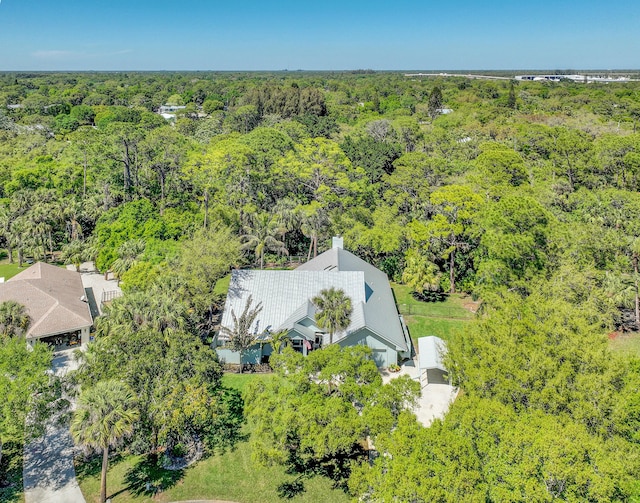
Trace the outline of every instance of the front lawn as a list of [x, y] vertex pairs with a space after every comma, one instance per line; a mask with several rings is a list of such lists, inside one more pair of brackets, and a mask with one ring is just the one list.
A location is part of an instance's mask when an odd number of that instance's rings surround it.
[[6, 260], [2, 262], [4, 263], [0, 263], [0, 277], [4, 277], [6, 281], [7, 280], [16, 275], [30, 266], [25, 264], [21, 268], [17, 263], [9, 264]]
[[[291, 499], [278, 497], [278, 485], [296, 480], [296, 476], [285, 473], [285, 469], [279, 466], [265, 467], [252, 462], [250, 448], [247, 441], [241, 441], [233, 450], [211, 456], [182, 471], [175, 472], [159, 469], [147, 457], [141, 456], [116, 457], [110, 461], [107, 483], [108, 495], [113, 503], [162, 503], [189, 500], [210, 500], [215, 499], [248, 503], [287, 501], [294, 503], [333, 502], [337, 503], [348, 502], [350, 498], [341, 490], [332, 488], [332, 483], [329, 479], [318, 476], [303, 480], [304, 491]], [[100, 478], [100, 460], [97, 456], [93, 462], [77, 467], [78, 481], [87, 503], [99, 502]], [[250, 381], [257, 379], [270, 379], [272, 374], [224, 374], [223, 383], [227, 386], [243, 390]], [[150, 481], [150, 490], [147, 491], [146, 481]]]

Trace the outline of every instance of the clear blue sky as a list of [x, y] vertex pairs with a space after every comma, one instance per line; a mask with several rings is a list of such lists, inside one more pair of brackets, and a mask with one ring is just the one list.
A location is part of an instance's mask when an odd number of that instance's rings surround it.
[[640, 68], [640, 0], [539, 0], [535, 2], [507, 1], [416, 1], [399, 0], [384, 2], [378, 0], [272, 1], [238, 0], [223, 2], [212, 0], [112, 0], [0, 0], [0, 70], [311, 70], [374, 69], [378, 70], [479, 69], [593, 69]]

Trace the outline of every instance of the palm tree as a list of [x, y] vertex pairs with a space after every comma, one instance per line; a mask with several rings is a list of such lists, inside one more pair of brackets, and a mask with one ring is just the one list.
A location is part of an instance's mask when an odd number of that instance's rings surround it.
[[0, 303], [0, 335], [12, 337], [10, 336], [22, 335], [26, 334], [31, 323], [31, 319], [27, 313], [25, 306], [14, 301], [11, 300]]
[[73, 417], [70, 428], [73, 439], [78, 444], [103, 451], [100, 502], [105, 503], [106, 499], [106, 479], [108, 463], [109, 448], [116, 445], [125, 437], [131, 434], [135, 423], [139, 417], [139, 413], [135, 405], [133, 393], [125, 384], [116, 380], [99, 381], [95, 386], [82, 392], [78, 400], [78, 405]]
[[76, 267], [76, 271], [80, 273], [80, 267], [86, 256], [86, 246], [85, 242], [78, 240], [74, 240], [62, 246], [61, 252], [59, 258], [63, 262], [72, 264]]
[[253, 309], [251, 306], [253, 300], [251, 294], [246, 302], [245, 307], [241, 315], [238, 318], [232, 308], [231, 314], [233, 319], [233, 327], [229, 327], [221, 326], [220, 332], [229, 338], [227, 346], [231, 350], [240, 352], [240, 373], [242, 373], [242, 359], [243, 353], [253, 345], [256, 341], [257, 335], [252, 328], [253, 323], [258, 315], [262, 310], [262, 304], [258, 303]]
[[321, 290], [320, 294], [312, 298], [312, 302], [318, 310], [315, 315], [315, 319], [318, 326], [324, 330], [328, 330], [330, 335], [330, 343], [333, 343], [333, 335], [337, 332], [345, 331], [351, 321], [351, 315], [353, 311], [351, 299], [345, 293], [343, 289], [330, 288]]
[[277, 332], [270, 334], [270, 342], [274, 350], [277, 354], [281, 353], [283, 348], [287, 346], [291, 341], [289, 334], [287, 330], [282, 330]]
[[300, 207], [302, 219], [301, 225], [301, 229], [304, 235], [310, 239], [309, 251], [308, 252], [307, 261], [310, 260], [312, 249], [314, 258], [317, 257], [318, 240], [321, 233], [327, 226], [329, 221], [326, 211], [315, 201], [307, 205]]
[[120, 280], [123, 274], [129, 270], [132, 266], [136, 264], [140, 256], [144, 252], [146, 244], [143, 239], [135, 239], [124, 242], [118, 249], [117, 252], [118, 258], [113, 262], [112, 267], [115, 276]]
[[252, 223], [244, 228], [245, 234], [240, 237], [243, 242], [242, 249], [249, 250], [253, 250], [256, 258], [260, 259], [260, 268], [263, 270], [265, 249], [266, 250], [282, 253], [288, 256], [288, 252], [283, 242], [278, 240], [275, 236], [283, 233], [273, 217], [266, 213], [251, 216]]

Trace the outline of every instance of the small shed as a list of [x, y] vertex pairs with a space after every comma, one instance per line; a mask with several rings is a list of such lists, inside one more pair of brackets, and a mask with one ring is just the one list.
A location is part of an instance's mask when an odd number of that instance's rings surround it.
[[426, 336], [418, 339], [419, 359], [419, 367], [421, 380], [426, 378], [425, 384], [450, 384], [448, 373], [443, 363], [443, 358], [447, 352], [446, 344], [443, 340], [436, 336]]

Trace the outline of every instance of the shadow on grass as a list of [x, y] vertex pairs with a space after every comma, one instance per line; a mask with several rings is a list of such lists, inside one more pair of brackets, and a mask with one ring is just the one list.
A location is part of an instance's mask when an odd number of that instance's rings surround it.
[[152, 495], [159, 491], [163, 491], [174, 486], [184, 476], [184, 470], [168, 470], [163, 468], [157, 455], [151, 454], [142, 459], [134, 466], [127, 471], [125, 475], [125, 481], [128, 491], [137, 496], [146, 495]]
[[23, 446], [16, 444], [8, 443], [3, 445], [2, 458], [0, 465], [0, 501], [10, 503], [21, 501], [21, 496], [23, 492], [23, 480], [22, 476], [23, 454]]
[[[81, 458], [81, 461], [75, 463], [76, 478], [80, 480], [91, 477], [100, 476], [102, 465], [102, 453], [98, 454], [95, 454], [88, 458]], [[109, 468], [110, 468], [117, 464], [122, 460], [122, 456], [119, 454], [109, 456]]]

